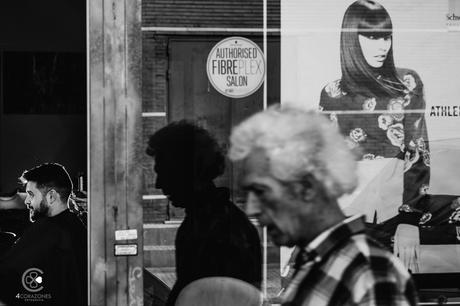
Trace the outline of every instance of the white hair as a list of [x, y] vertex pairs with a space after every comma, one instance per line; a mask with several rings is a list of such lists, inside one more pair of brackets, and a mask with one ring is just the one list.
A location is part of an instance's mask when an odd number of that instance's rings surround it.
[[244, 160], [254, 149], [263, 149], [269, 159], [271, 172], [276, 178], [287, 182], [301, 179], [307, 175], [311, 175], [322, 184], [329, 197], [337, 198], [346, 193], [352, 192], [357, 185], [356, 162], [355, 156], [351, 151], [338, 131], [325, 117], [313, 111], [306, 111], [291, 107], [282, 107], [275, 105], [264, 111], [255, 114], [244, 121], [234, 128], [230, 137], [231, 146], [229, 152], [229, 158], [233, 161]]

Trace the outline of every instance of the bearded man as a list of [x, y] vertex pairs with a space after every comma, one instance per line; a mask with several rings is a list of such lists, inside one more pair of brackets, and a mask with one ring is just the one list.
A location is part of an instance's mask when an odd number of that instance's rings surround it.
[[77, 216], [69, 210], [68, 204], [73, 185], [68, 173], [62, 165], [55, 163], [45, 163], [24, 172], [20, 179], [25, 184], [27, 195], [25, 201], [32, 224], [0, 260], [0, 300], [8, 305], [21, 305], [31, 302], [35, 305], [87, 305], [87, 246], [86, 229]]

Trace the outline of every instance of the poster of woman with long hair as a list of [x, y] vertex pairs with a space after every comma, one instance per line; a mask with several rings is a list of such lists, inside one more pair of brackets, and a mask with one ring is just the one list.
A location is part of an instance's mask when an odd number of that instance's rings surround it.
[[[341, 199], [341, 207], [347, 215], [362, 214], [371, 230], [379, 240], [393, 250], [413, 273], [460, 272], [460, 251], [453, 217], [460, 207], [460, 175], [457, 170], [460, 162], [456, 157], [460, 149], [460, 139], [457, 132], [460, 127], [458, 72], [460, 68], [460, 34], [449, 22], [449, 10], [456, 10], [455, 1], [407, 1], [383, 0], [378, 2], [370, 0], [340, 1], [325, 0], [320, 2], [291, 1], [282, 5], [281, 87], [282, 103], [291, 103], [310, 109], [319, 109], [341, 132], [359, 160], [360, 185], [355, 192]], [[432, 258], [441, 252], [440, 245], [444, 245], [442, 262], [433, 263]]]

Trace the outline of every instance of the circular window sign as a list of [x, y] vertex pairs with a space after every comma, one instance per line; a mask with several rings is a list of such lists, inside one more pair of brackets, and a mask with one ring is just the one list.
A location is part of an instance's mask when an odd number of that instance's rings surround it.
[[229, 37], [217, 43], [208, 55], [207, 64], [207, 71], [208, 79], [216, 90], [227, 97], [236, 98], [243, 98], [248, 96], [257, 91], [264, 81], [265, 71], [265, 62], [263, 53], [256, 43], [246, 38], [240, 37]]

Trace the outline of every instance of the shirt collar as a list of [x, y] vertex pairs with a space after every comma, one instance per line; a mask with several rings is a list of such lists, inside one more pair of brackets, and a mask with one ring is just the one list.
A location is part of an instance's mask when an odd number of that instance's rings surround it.
[[345, 219], [339, 223], [321, 233], [314, 239], [305, 247], [303, 249], [301, 253], [308, 254], [308, 256], [303, 255], [303, 257], [307, 257], [316, 261], [319, 261], [331, 251], [335, 246], [351, 236], [357, 233], [365, 231], [365, 226], [363, 220], [363, 216], [359, 215], [356, 215]]

